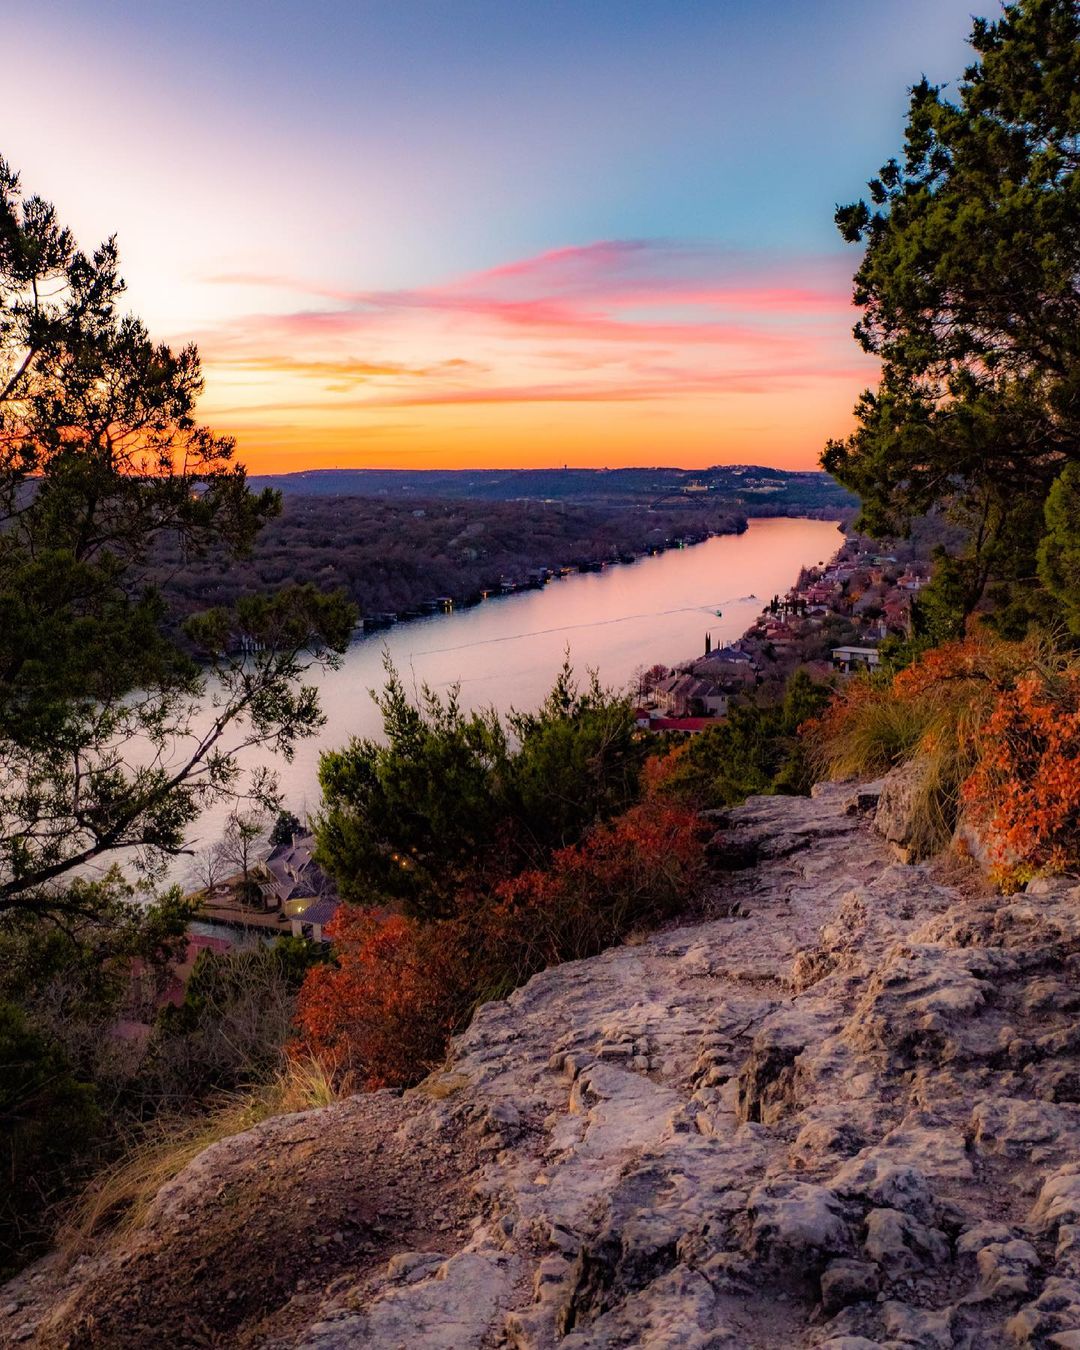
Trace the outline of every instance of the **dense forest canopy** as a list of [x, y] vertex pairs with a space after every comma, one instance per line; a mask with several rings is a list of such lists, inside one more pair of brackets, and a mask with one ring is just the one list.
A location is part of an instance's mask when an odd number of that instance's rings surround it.
[[524, 584], [532, 570], [635, 555], [683, 533], [732, 533], [745, 528], [745, 516], [725, 504], [650, 511], [579, 504], [432, 498], [392, 501], [379, 497], [285, 495], [281, 515], [269, 523], [246, 558], [224, 558], [221, 548], [201, 558], [185, 557], [177, 540], [165, 541], [155, 553], [154, 575], [179, 614], [270, 591], [288, 582], [307, 582], [325, 590], [343, 589], [363, 614], [406, 611], [431, 598], [446, 595], [461, 601], [507, 580]]

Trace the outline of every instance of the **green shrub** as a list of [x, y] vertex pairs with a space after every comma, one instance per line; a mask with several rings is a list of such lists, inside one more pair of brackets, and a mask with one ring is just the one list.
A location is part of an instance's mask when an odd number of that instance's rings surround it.
[[463, 894], [479, 892], [525, 867], [541, 865], [553, 850], [576, 842], [587, 829], [622, 812], [637, 799], [646, 748], [636, 731], [630, 701], [601, 688], [595, 676], [580, 690], [566, 664], [547, 699], [535, 714], [511, 714], [504, 724], [493, 711], [464, 713], [454, 689], [445, 699], [425, 687], [417, 701], [410, 700], [394, 668], [387, 664], [388, 682], [376, 701], [383, 716], [384, 743], [356, 739], [342, 751], [324, 754], [319, 771], [325, 806], [317, 821], [318, 858], [335, 877], [342, 896], [366, 904], [401, 905], [408, 914], [429, 918], [452, 916]]
[[0, 1274], [8, 1272], [48, 1234], [51, 1205], [74, 1180], [92, 1152], [103, 1122], [93, 1086], [78, 1079], [59, 1046], [31, 1026], [25, 1012], [9, 1003], [0, 1003], [0, 1176]]

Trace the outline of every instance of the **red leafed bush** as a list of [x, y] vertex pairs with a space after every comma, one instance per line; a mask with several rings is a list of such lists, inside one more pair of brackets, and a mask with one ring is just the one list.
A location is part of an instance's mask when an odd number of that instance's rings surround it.
[[1057, 672], [1042, 670], [1027, 673], [999, 697], [981, 729], [978, 762], [961, 791], [966, 808], [987, 832], [991, 850], [997, 858], [999, 879], [1012, 886], [1039, 872], [1057, 872], [1080, 865], [1080, 671], [1074, 667]]
[[806, 731], [820, 768], [835, 778], [882, 772], [906, 760], [919, 759], [924, 768], [922, 797], [914, 803], [913, 838], [925, 838], [929, 850], [946, 845], [960, 814], [978, 827], [996, 861], [995, 878], [1010, 888], [1037, 874], [1080, 866], [1080, 669], [1073, 656], [1056, 652], [1044, 641], [1007, 642], [983, 631], [928, 651], [891, 680], [856, 678], [847, 684]]
[[418, 1080], [442, 1055], [448, 1037], [469, 998], [456, 925], [422, 922], [396, 915], [387, 916], [346, 904], [335, 918], [331, 929], [336, 965], [315, 967], [309, 972], [299, 997], [298, 1020], [305, 1048], [338, 1074], [349, 1074], [369, 1089], [385, 1086], [402, 1086]]
[[350, 1074], [369, 1088], [415, 1083], [442, 1058], [449, 1036], [464, 1024], [478, 1001], [507, 993], [545, 966], [593, 954], [638, 928], [658, 922], [692, 902], [703, 874], [703, 826], [690, 811], [650, 804], [635, 807], [611, 823], [594, 827], [580, 844], [556, 851], [547, 870], [530, 870], [500, 884], [489, 897], [469, 897], [467, 908], [451, 920], [425, 921], [344, 906], [332, 926], [335, 965], [313, 968], [299, 996], [299, 1023], [304, 1049], [339, 1074]]
[[642, 780], [645, 796], [650, 799], [663, 795], [677, 777], [685, 762], [690, 743], [685, 740], [662, 753], [652, 755], [645, 761], [642, 772]]
[[596, 953], [635, 929], [657, 923], [690, 903], [699, 887], [704, 866], [702, 820], [691, 811], [648, 803], [633, 808], [610, 824], [595, 827], [579, 845], [556, 852], [548, 869], [527, 871], [501, 884], [480, 918], [490, 970], [515, 985], [546, 966]]

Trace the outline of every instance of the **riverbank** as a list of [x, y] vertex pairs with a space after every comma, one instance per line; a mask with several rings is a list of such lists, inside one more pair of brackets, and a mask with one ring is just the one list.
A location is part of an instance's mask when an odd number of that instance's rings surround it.
[[636, 548], [613, 548], [610, 556], [579, 558], [569, 563], [550, 563], [531, 568], [516, 575], [504, 575], [471, 591], [425, 598], [417, 605], [401, 612], [385, 611], [363, 615], [357, 629], [358, 634], [381, 632], [401, 622], [448, 614], [486, 602], [530, 591], [540, 590], [550, 583], [564, 580], [576, 574], [600, 574], [610, 567], [632, 564], [644, 558], [657, 557], [670, 550], [689, 548], [721, 535], [742, 534], [748, 527], [748, 519], [741, 517], [733, 520], [733, 528], [721, 530], [708, 527], [665, 536]]
[[[917, 540], [886, 543], [850, 533], [830, 561], [803, 568], [793, 585], [773, 595], [755, 620], [737, 640], [695, 658], [669, 669], [661, 664], [651, 667], [638, 694], [643, 713], [651, 709], [686, 719], [711, 711], [702, 704], [722, 699], [777, 702], [786, 683], [795, 669], [805, 670], [816, 682], [878, 664], [877, 646], [887, 639], [909, 639], [913, 628], [913, 605], [931, 574], [929, 549]], [[687, 724], [685, 730], [698, 731], [700, 726]]]
[[[690, 549], [677, 549], [597, 573], [575, 574], [550, 585], [449, 614], [430, 616], [361, 638], [350, 645], [338, 671], [311, 673], [327, 718], [324, 730], [297, 745], [293, 762], [286, 766], [267, 755], [249, 751], [238, 756], [242, 770], [285, 768], [284, 805], [303, 820], [319, 806], [318, 764], [321, 751], [341, 746], [352, 737], [380, 737], [382, 720], [371, 694], [385, 683], [384, 660], [390, 659], [417, 693], [425, 684], [444, 695], [454, 685], [465, 708], [491, 707], [500, 713], [537, 707], [543, 701], [567, 652], [580, 675], [595, 668], [605, 685], [631, 689], [650, 652], [682, 653], [687, 660], [703, 650], [706, 632], [715, 647], [736, 641], [758, 617], [763, 598], [790, 587], [803, 569], [831, 559], [844, 539], [835, 523], [793, 518], [753, 519], [741, 534], [715, 536]], [[205, 812], [191, 842], [197, 850], [212, 845], [223, 835], [228, 807]], [[172, 880], [186, 881], [180, 869]]]

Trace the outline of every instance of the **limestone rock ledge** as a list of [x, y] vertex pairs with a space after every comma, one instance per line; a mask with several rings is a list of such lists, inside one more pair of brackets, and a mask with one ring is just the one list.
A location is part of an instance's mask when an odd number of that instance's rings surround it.
[[[954, 888], [929, 867], [897, 864], [869, 823], [875, 791], [830, 786], [808, 799], [756, 798], [718, 820], [716, 915], [541, 974], [507, 1000], [483, 1007], [439, 1074], [369, 1115], [350, 1156], [362, 1176], [375, 1142], [416, 1180], [409, 1159], [465, 1160], [468, 1221], [374, 1259], [349, 1253], [337, 1278], [230, 1325], [221, 1343], [328, 1350], [351, 1347], [421, 1350], [603, 1350], [620, 1345], [712, 1350], [722, 1347], [1080, 1347], [1080, 886], [1036, 883], [1029, 893], [1003, 899]], [[58, 1296], [47, 1264], [0, 1293], [0, 1332], [28, 1344], [147, 1345], [134, 1328], [95, 1338], [107, 1308], [87, 1318], [86, 1309], [138, 1276], [139, 1243], [153, 1241], [168, 1259], [172, 1231], [161, 1215], [179, 1210], [212, 1232], [243, 1154], [263, 1147], [274, 1122], [234, 1141], [217, 1160], [197, 1159], [160, 1200], [151, 1236], [82, 1263]]]

